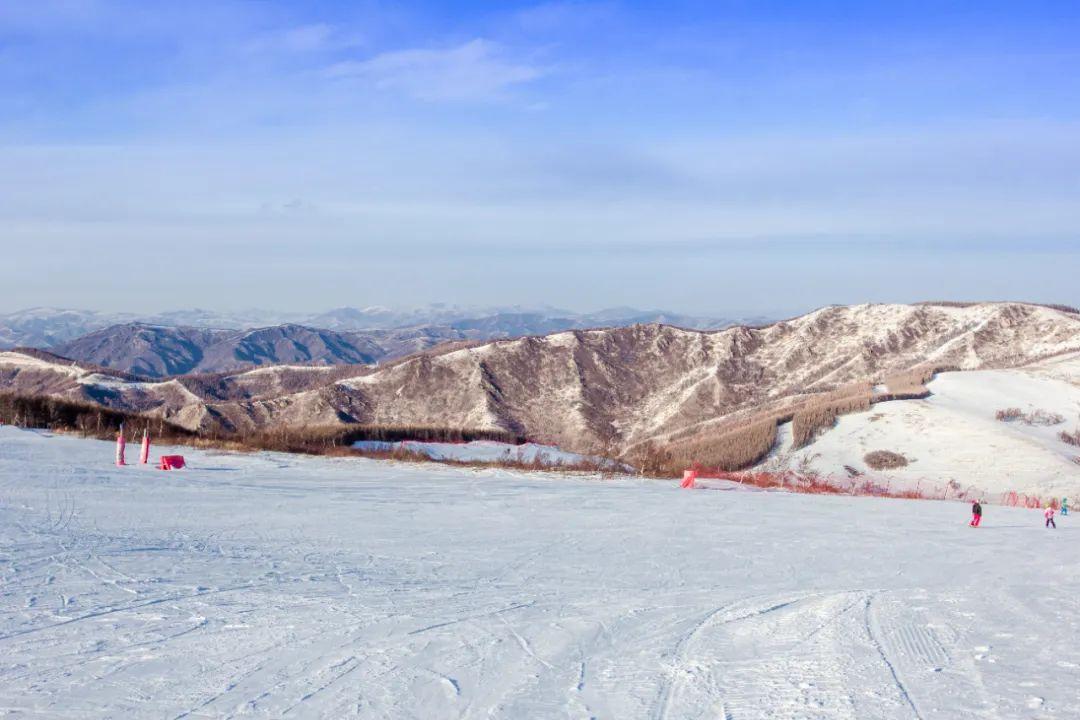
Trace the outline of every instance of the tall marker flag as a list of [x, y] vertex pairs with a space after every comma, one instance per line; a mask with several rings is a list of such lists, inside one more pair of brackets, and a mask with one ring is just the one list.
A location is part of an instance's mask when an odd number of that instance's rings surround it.
[[123, 432], [123, 425], [121, 424], [117, 440], [116, 453], [116, 466], [125, 466], [125, 440]]

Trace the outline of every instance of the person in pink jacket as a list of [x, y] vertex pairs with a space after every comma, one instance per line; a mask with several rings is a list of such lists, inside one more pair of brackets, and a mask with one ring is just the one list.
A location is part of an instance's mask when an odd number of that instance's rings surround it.
[[1054, 518], [1055, 511], [1052, 505], [1048, 504], [1044, 513], [1045, 521], [1045, 528], [1052, 528], [1056, 529], [1056, 524]]

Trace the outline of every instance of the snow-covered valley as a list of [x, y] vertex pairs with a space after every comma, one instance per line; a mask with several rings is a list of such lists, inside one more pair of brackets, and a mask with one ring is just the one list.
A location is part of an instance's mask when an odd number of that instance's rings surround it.
[[989, 506], [981, 529], [968, 529], [966, 504], [740, 492], [680, 492], [673, 482], [533, 474], [268, 454], [237, 455], [183, 449], [191, 468], [175, 472], [113, 467], [110, 443], [2, 428], [0, 436], [0, 716], [52, 718], [362, 717], [369, 718], [1066, 718], [1080, 717], [1080, 531], [1067, 516], [1051, 532], [1037, 511]]

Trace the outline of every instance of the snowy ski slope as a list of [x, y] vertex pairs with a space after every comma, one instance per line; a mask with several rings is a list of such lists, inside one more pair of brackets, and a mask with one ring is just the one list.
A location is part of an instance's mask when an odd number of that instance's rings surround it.
[[[1080, 448], [1061, 441], [1058, 433], [1080, 431], [1080, 355], [1073, 354], [1020, 368], [942, 373], [928, 385], [933, 395], [926, 399], [878, 403], [871, 410], [840, 417], [835, 427], [821, 434], [813, 444], [792, 452], [790, 428], [784, 428], [778, 452], [763, 465], [812, 468], [822, 473], [842, 475], [844, 465], [871, 472], [864, 460], [865, 454], [878, 449], [902, 453], [911, 463], [903, 468], [872, 473], [876, 476], [912, 487], [920, 480], [935, 486], [952, 480], [962, 489], [973, 488], [995, 503], [1007, 491], [1053, 497], [1080, 497]], [[995, 420], [996, 411], [1008, 408], [1053, 413], [1062, 417], [1061, 423], [1045, 426]]]
[[546, 468], [561, 465], [566, 467], [591, 463], [595, 467], [605, 464], [615, 467], [616, 462], [596, 456], [583, 455], [564, 451], [555, 446], [530, 443], [517, 445], [495, 441], [439, 442], [401, 441], [397, 442], [375, 441], [357, 441], [352, 444], [356, 449], [380, 452], [392, 452], [398, 449], [420, 454], [436, 460], [490, 463], [506, 462], [535, 463]]
[[564, 477], [267, 454], [235, 455], [184, 450], [192, 469], [168, 473], [110, 466], [111, 444], [0, 428], [0, 716], [36, 718], [644, 718], [1080, 718], [1080, 528], [1063, 517], [1056, 532], [1044, 530], [1037, 511], [989, 507], [981, 530], [968, 529], [964, 504], [739, 492], [678, 491], [672, 482]]

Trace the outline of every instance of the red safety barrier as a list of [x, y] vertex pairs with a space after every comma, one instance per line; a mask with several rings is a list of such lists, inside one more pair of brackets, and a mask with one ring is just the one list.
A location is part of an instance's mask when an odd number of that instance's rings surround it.
[[695, 489], [695, 483], [698, 473], [696, 470], [684, 470], [683, 479], [681, 483], [681, 488], [688, 489]]
[[185, 467], [185, 461], [183, 456], [179, 455], [165, 455], [160, 458], [159, 469], [166, 470], [180, 469]]
[[[854, 476], [820, 475], [816, 473], [801, 473], [789, 470], [773, 471], [725, 471], [715, 468], [702, 467], [696, 464], [684, 471], [683, 480], [685, 484], [688, 474], [693, 473], [694, 479], [719, 479], [754, 487], [809, 494], [837, 494], [914, 499], [942, 499], [965, 500], [991, 497], [974, 487], [963, 488], [954, 482], [945, 484], [933, 483], [920, 479], [913, 483], [859, 473]], [[688, 487], [705, 487], [694, 484]]]
[[141, 447], [140, 455], [139, 464], [147, 464], [150, 450], [150, 438], [147, 432], [144, 430]]
[[1032, 509], [1043, 509], [1049, 504], [1056, 510], [1060, 509], [1060, 500], [1056, 498], [1046, 498], [1036, 495], [1030, 495], [1011, 491], [1003, 494], [1001, 498], [1001, 504], [1014, 507], [1022, 507]]

